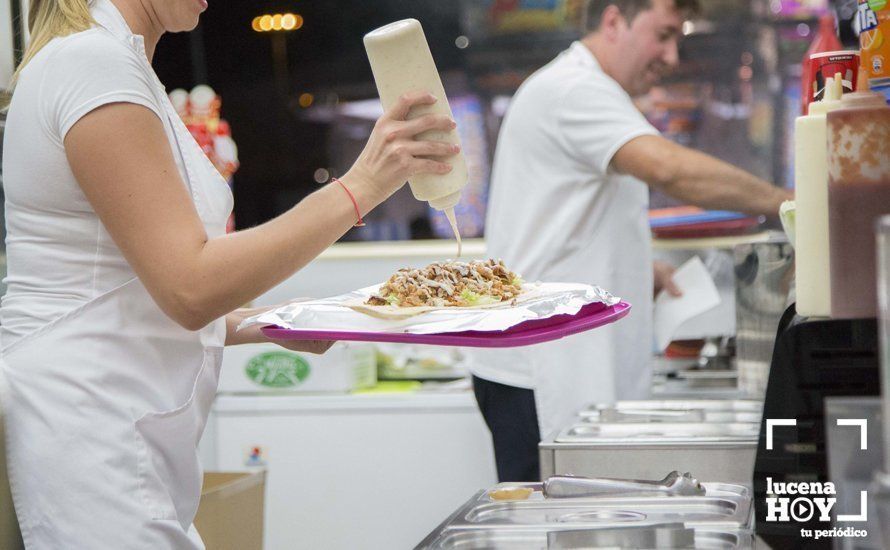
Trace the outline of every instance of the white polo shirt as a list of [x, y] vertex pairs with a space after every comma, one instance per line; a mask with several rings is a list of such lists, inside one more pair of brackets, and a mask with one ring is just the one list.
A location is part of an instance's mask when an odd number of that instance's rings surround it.
[[102, 0], [92, 3], [92, 14], [102, 26], [51, 40], [22, 71], [12, 98], [4, 139], [3, 171], [4, 179], [8, 273], [5, 281], [8, 287], [0, 308], [2, 345], [6, 346], [82, 304], [133, 278], [135, 274], [99, 219], [74, 177], [66, 156], [64, 139], [71, 127], [86, 114], [103, 105], [119, 102], [133, 103], [145, 107], [164, 119], [163, 108], [159, 102], [166, 95], [161, 85], [143, 65], [146, 61], [108, 30], [113, 28], [120, 35], [132, 35], [123, 18], [110, 1]]
[[[657, 134], [618, 83], [603, 72], [591, 51], [581, 43], [577, 42], [524, 82], [512, 100], [501, 129], [495, 156], [485, 235], [490, 256], [503, 259], [508, 267], [528, 280], [580, 282], [600, 285], [634, 305], [630, 315], [615, 325], [540, 346], [502, 350], [478, 350], [470, 353], [470, 370], [480, 378], [548, 394], [565, 409], [598, 400], [608, 401], [618, 397], [638, 397], [648, 393], [651, 344], [652, 275], [651, 238], [648, 223], [648, 187], [640, 181], [609, 170], [612, 157], [625, 143], [639, 136]], [[547, 416], [559, 416], [546, 402], [543, 408], [539, 400], [539, 416], [546, 427]]]

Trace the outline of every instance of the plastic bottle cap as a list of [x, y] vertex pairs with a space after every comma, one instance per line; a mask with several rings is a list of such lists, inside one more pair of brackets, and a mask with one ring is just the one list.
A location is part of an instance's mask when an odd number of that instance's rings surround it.
[[870, 86], [869, 75], [867, 70], [864, 66], [860, 65], [857, 76], [857, 92], [866, 92], [870, 91]]
[[828, 77], [825, 81], [823, 98], [809, 104], [807, 114], [811, 116], [814, 115], [823, 115], [841, 106], [840, 96], [842, 88], [839, 87], [841, 75], [838, 73], [833, 77]]
[[428, 201], [430, 206], [438, 210], [446, 210], [450, 208], [454, 208], [460, 200], [461, 193], [459, 190], [458, 192], [436, 199]]
[[842, 105], [842, 100], [829, 99], [827, 100], [822, 100], [810, 103], [808, 107], [808, 115], [824, 115], [833, 110], [840, 108]]

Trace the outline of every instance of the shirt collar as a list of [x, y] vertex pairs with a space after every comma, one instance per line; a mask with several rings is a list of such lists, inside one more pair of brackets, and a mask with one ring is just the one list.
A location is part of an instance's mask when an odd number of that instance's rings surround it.
[[109, 0], [89, 0], [91, 14], [93, 18], [99, 26], [105, 29], [120, 39], [125, 41], [135, 50], [145, 56], [144, 37], [133, 33], [123, 16], [114, 4]]
[[568, 53], [571, 57], [582, 65], [598, 71], [602, 71], [600, 64], [591, 50], [580, 41], [574, 41], [569, 48]]

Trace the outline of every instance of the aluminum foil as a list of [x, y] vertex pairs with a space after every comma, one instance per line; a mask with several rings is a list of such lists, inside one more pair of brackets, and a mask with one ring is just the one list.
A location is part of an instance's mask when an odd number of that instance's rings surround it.
[[524, 292], [515, 302], [482, 309], [460, 308], [441, 308], [404, 319], [382, 319], [355, 311], [343, 304], [366, 300], [380, 289], [380, 284], [326, 299], [290, 303], [246, 319], [239, 325], [238, 330], [254, 325], [276, 325], [285, 329], [300, 330], [434, 334], [470, 331], [502, 331], [528, 320], [539, 320], [562, 314], [575, 314], [585, 305], [598, 302], [611, 306], [616, 304], [621, 300], [603, 289], [595, 286], [571, 283], [526, 283], [523, 288]]

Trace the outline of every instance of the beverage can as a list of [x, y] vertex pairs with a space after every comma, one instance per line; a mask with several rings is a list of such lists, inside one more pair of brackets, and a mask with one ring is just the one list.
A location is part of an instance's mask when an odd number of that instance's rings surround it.
[[813, 54], [810, 58], [810, 69], [808, 85], [808, 98], [807, 105], [814, 101], [821, 101], [824, 97], [826, 80], [830, 77], [834, 78], [839, 72], [842, 80], [843, 93], [849, 93], [856, 90], [860, 57], [855, 51], [833, 51]]
[[867, 75], [873, 89], [885, 86], [890, 82], [890, 37], [890, 0], [859, 0], [857, 18], [860, 40], [861, 64]]

